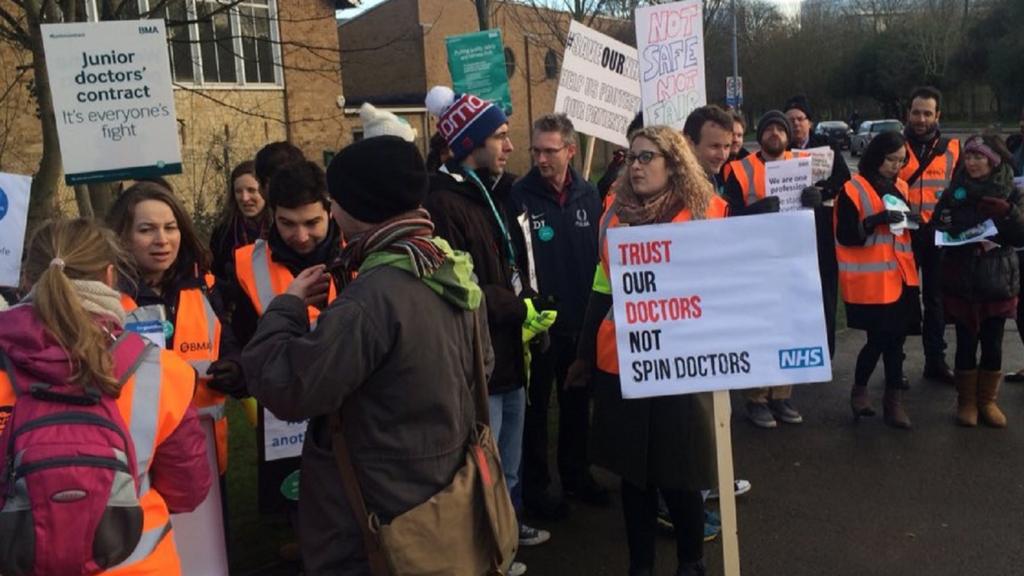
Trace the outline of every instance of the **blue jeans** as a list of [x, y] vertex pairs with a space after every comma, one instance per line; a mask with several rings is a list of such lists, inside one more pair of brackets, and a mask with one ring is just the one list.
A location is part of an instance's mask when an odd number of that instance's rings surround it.
[[489, 402], [490, 425], [497, 443], [503, 471], [509, 492], [515, 494], [519, 483], [519, 471], [522, 454], [526, 399], [525, 388], [522, 387], [512, 391], [489, 395]]

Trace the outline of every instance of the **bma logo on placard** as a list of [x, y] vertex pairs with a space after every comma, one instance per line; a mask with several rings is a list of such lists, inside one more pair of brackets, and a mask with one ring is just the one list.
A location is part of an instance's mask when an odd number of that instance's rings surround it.
[[779, 365], [781, 369], [798, 369], [824, 366], [824, 353], [822, 347], [809, 347], [807, 348], [796, 348], [779, 350]]

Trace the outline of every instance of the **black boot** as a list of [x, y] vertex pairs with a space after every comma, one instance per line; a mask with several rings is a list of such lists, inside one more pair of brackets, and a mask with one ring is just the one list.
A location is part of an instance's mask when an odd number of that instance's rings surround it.
[[705, 569], [705, 565], [703, 561], [681, 564], [676, 571], [675, 576], [705, 576], [706, 572]]
[[946, 362], [944, 357], [940, 356], [926, 357], [923, 373], [923, 378], [945, 383], [952, 385], [955, 383], [955, 376], [953, 371]]

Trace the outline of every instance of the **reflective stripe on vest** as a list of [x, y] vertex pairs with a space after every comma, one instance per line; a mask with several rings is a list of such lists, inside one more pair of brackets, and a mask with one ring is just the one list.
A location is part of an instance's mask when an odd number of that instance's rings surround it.
[[758, 201], [758, 197], [756, 179], [756, 168], [753, 161], [756, 155], [749, 155], [740, 160], [740, 165], [743, 167], [746, 178], [746, 192], [745, 203], [748, 206]]
[[252, 255], [252, 265], [256, 291], [256, 296], [260, 305], [260, 315], [265, 310], [276, 295], [273, 289], [272, 282], [270, 275], [270, 262], [267, 244], [264, 240], [257, 240], [254, 245]]
[[173, 339], [173, 349], [193, 367], [200, 376], [205, 375], [209, 367], [219, 356], [219, 332], [221, 328], [220, 322], [211, 305], [207, 291], [202, 288], [191, 288], [180, 291], [176, 317], [174, 321], [175, 331]]
[[149, 557], [161, 542], [171, 531], [171, 523], [168, 522], [163, 525], [143, 532], [138, 543], [130, 556], [117, 566], [127, 566], [141, 561]]
[[160, 401], [161, 397], [162, 365], [160, 351], [156, 347], [148, 348], [135, 374], [135, 384], [132, 399], [129, 430], [135, 446], [137, 469], [140, 475], [140, 496], [145, 494], [141, 488], [144, 484], [147, 491], [149, 483], [148, 474], [156, 444]]

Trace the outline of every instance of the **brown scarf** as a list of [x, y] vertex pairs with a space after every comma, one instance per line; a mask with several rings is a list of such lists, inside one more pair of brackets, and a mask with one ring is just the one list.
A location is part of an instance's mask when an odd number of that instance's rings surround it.
[[418, 277], [429, 276], [444, 263], [446, 256], [430, 239], [433, 235], [434, 225], [427, 211], [421, 208], [400, 215], [381, 223], [359, 235], [352, 238], [342, 252], [332, 269], [341, 285], [347, 285], [368, 255], [377, 251], [384, 251], [409, 255], [413, 263]]
[[639, 225], [670, 222], [685, 205], [685, 201], [680, 191], [670, 187], [650, 197], [644, 198], [639, 196], [624, 185], [618, 192], [616, 198], [616, 212], [621, 223], [632, 225]]

